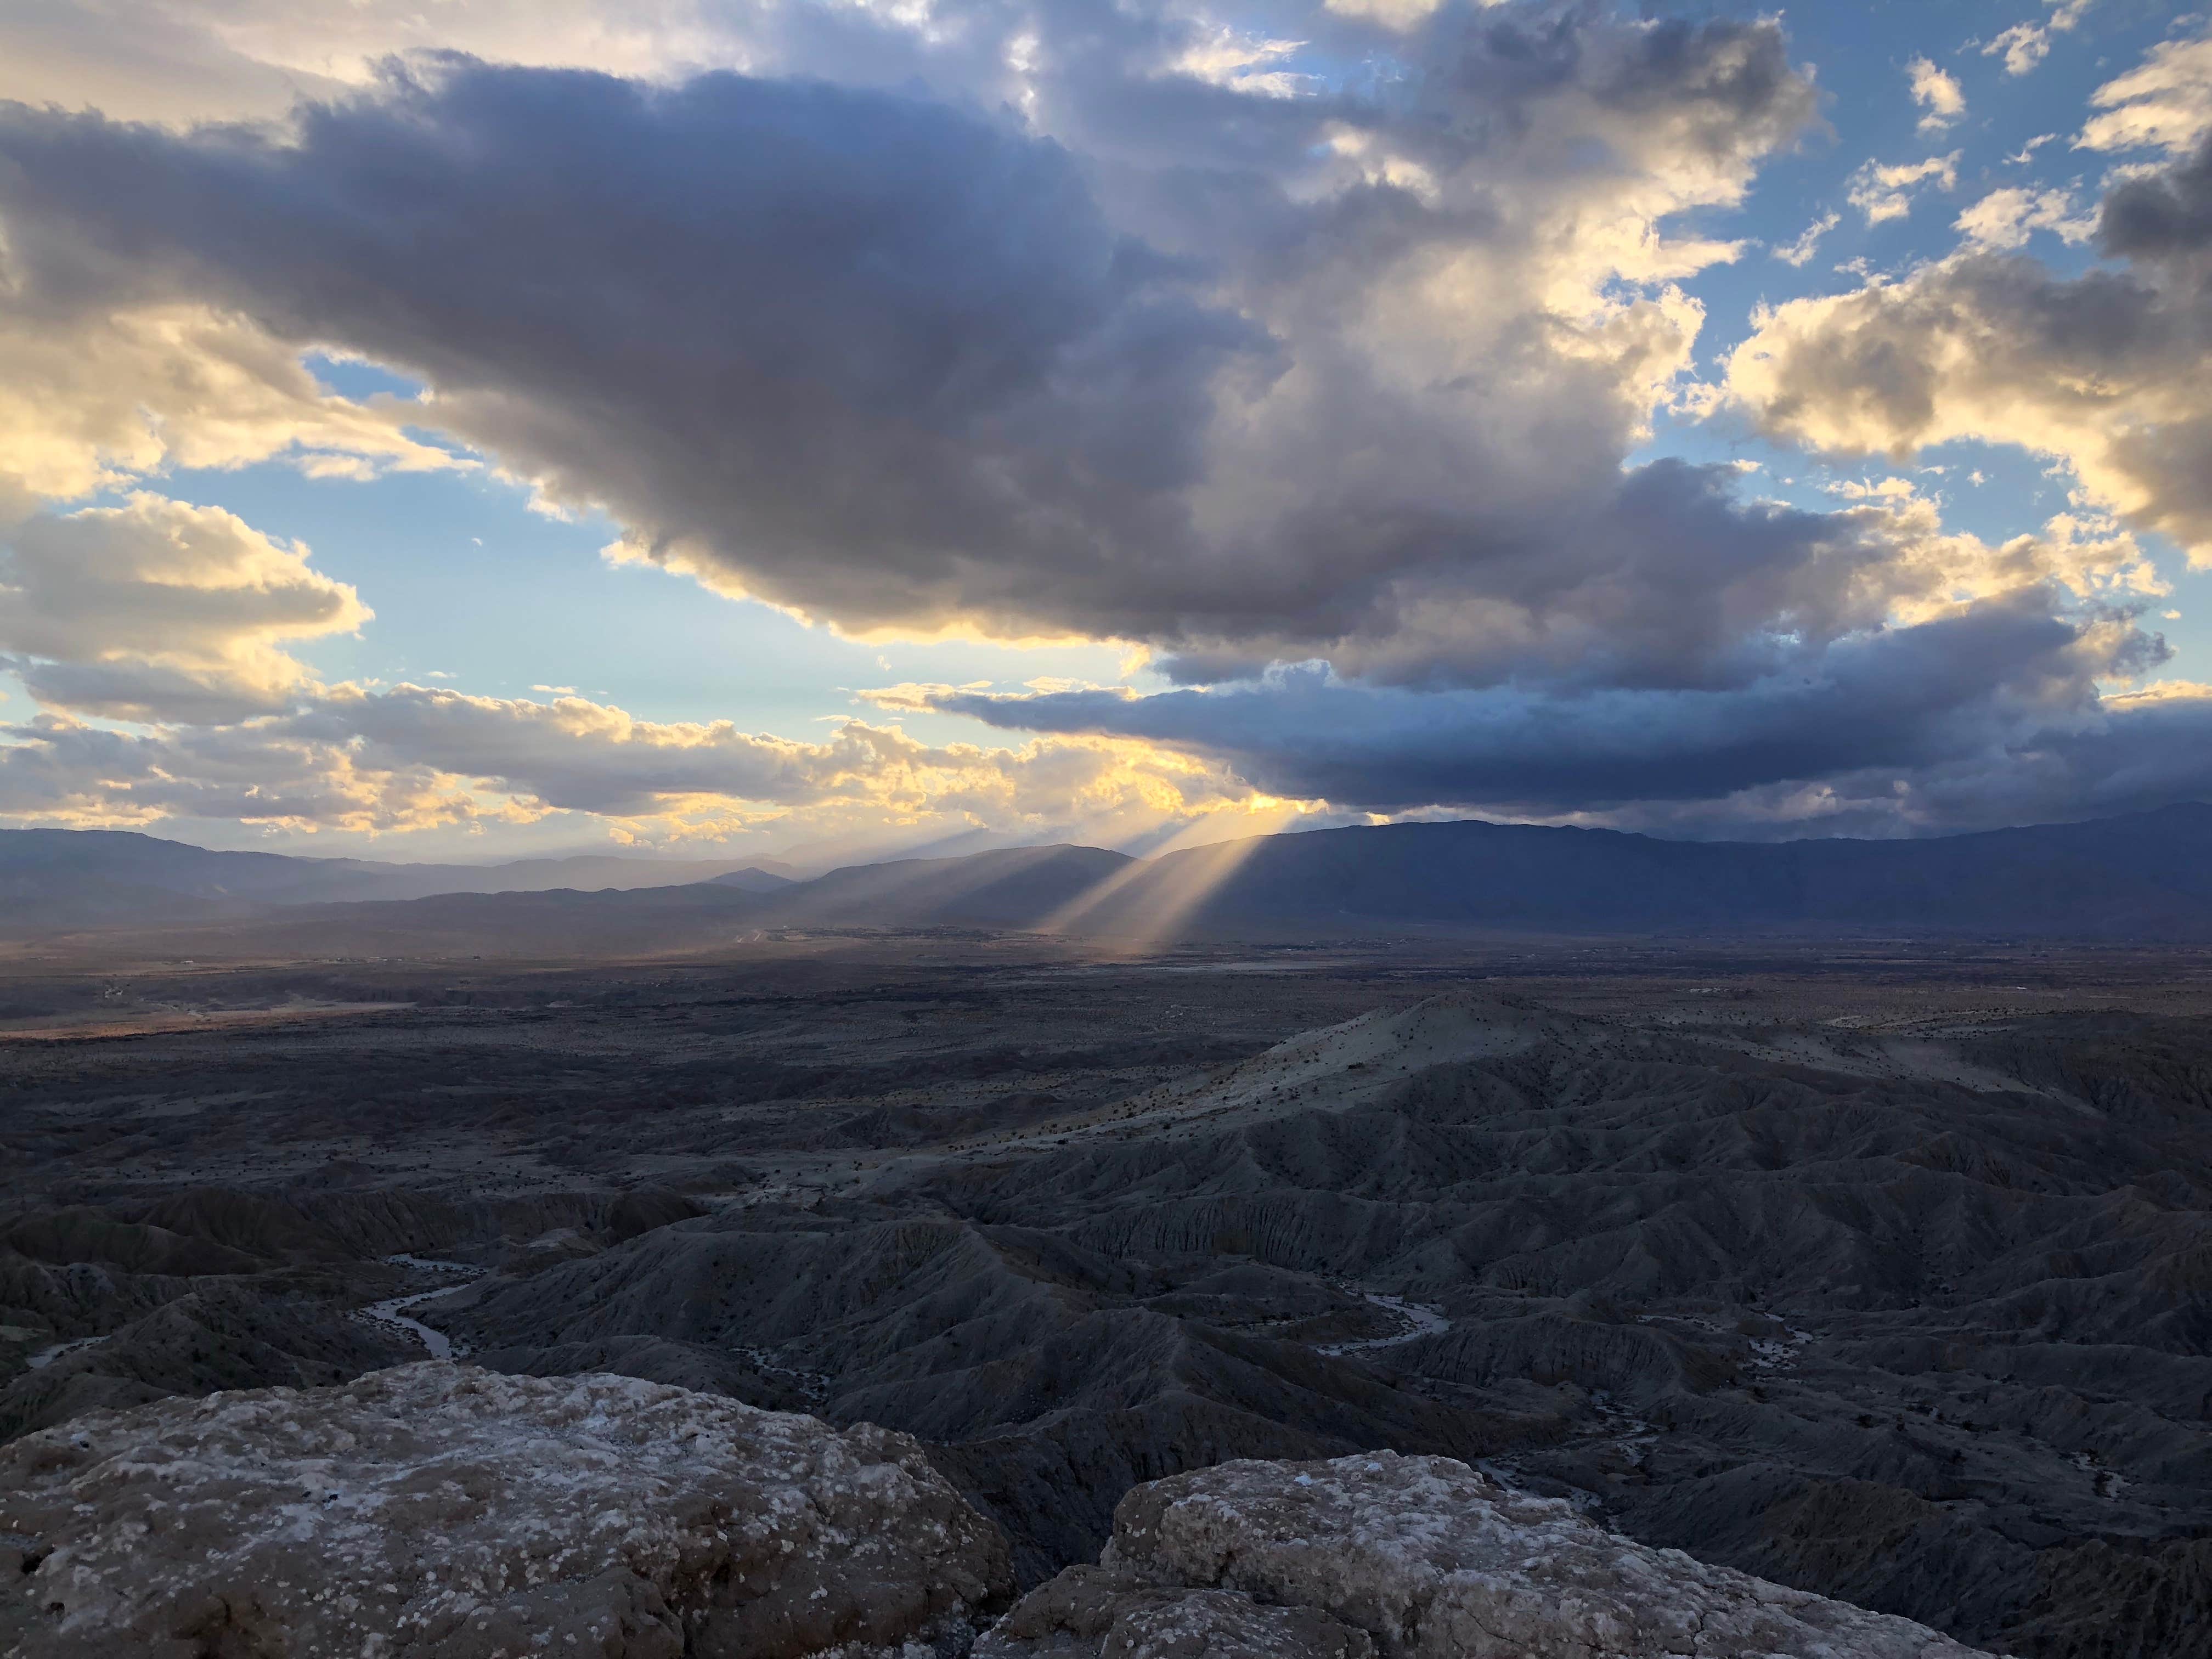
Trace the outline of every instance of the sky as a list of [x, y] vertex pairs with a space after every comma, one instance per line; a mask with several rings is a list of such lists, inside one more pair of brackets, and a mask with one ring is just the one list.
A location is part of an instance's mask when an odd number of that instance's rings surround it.
[[135, 829], [204, 845], [421, 860], [602, 852], [830, 862], [1065, 840], [1144, 851], [1286, 829], [1461, 815], [1710, 838], [1927, 835], [2133, 811], [2212, 795], [2212, 19], [2139, 0], [1871, 0], [1787, 8], [1351, 0], [372, 0], [317, 8], [262, 0], [22, 0], [0, 13], [0, 825]]

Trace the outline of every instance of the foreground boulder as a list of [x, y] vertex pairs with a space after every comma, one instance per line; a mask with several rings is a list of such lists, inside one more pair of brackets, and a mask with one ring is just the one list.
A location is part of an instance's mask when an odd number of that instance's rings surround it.
[[1072, 1568], [1024, 1599], [975, 1649], [979, 1659], [1970, 1659], [1975, 1652], [1928, 1628], [1628, 1541], [1578, 1518], [1569, 1504], [1516, 1493], [1453, 1459], [1381, 1453], [1308, 1463], [1238, 1462], [1138, 1486], [1121, 1501], [1099, 1566]]
[[977, 1626], [1012, 1596], [1005, 1540], [935, 1473], [909, 1437], [866, 1425], [841, 1432], [817, 1420], [616, 1376], [527, 1379], [435, 1363], [403, 1366], [330, 1389], [270, 1389], [94, 1413], [0, 1448], [0, 1650], [12, 1656], [286, 1659], [775, 1659], [964, 1652]]

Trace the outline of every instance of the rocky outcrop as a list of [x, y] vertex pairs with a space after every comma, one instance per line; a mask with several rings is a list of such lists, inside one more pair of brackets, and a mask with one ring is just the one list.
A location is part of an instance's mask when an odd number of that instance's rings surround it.
[[1101, 1562], [1066, 1570], [991, 1623], [1013, 1595], [1006, 1540], [935, 1472], [915, 1440], [868, 1425], [840, 1432], [820, 1421], [617, 1375], [528, 1378], [424, 1363], [319, 1389], [270, 1389], [92, 1414], [0, 1449], [0, 1650], [17, 1659], [1973, 1659], [1973, 1651], [1925, 1627], [1626, 1540], [1582, 1519], [1571, 1504], [1515, 1492], [1451, 1458], [1383, 1452], [1313, 1462], [1236, 1462], [1138, 1486], [1121, 1501]]
[[522, 1659], [790, 1659], [958, 1652], [1013, 1591], [1005, 1540], [936, 1474], [909, 1437], [866, 1425], [840, 1432], [818, 1421], [617, 1376], [522, 1378], [428, 1363], [379, 1372], [339, 1388], [263, 1389], [91, 1414], [0, 1449], [0, 1535], [18, 1557], [0, 1592], [0, 1651], [28, 1658]]
[[1449, 1458], [1383, 1453], [1303, 1464], [1235, 1462], [1140, 1486], [1124, 1498], [1099, 1566], [1072, 1568], [1024, 1599], [977, 1648], [975, 1659], [1972, 1659], [1973, 1651], [1928, 1628], [1626, 1540], [1579, 1518], [1570, 1504], [1520, 1494]]

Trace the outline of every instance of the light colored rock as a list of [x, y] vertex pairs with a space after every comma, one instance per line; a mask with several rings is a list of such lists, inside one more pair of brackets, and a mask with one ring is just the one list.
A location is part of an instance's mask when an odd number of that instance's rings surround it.
[[1237, 1590], [1152, 1584], [1139, 1575], [1104, 1567], [1077, 1566], [1066, 1570], [1021, 1601], [979, 1644], [975, 1659], [1372, 1659], [1376, 1650], [1369, 1635], [1314, 1607], [1267, 1606]]
[[[1249, 1651], [1354, 1659], [1366, 1649], [1328, 1644], [1331, 1627], [1368, 1638], [1382, 1659], [1973, 1659], [1975, 1652], [1928, 1628], [1621, 1539], [1580, 1518], [1568, 1504], [1514, 1492], [1452, 1459], [1382, 1453], [1311, 1463], [1237, 1462], [1139, 1486], [1122, 1500], [1099, 1569], [1074, 1569], [1025, 1598], [977, 1649], [977, 1659], [1163, 1659]], [[1251, 1609], [1249, 1618], [1322, 1620], [1277, 1647], [1204, 1644], [1203, 1626], [1236, 1628], [1225, 1596]]]
[[426, 1363], [375, 1373], [341, 1388], [246, 1391], [89, 1415], [0, 1449], [0, 1534], [21, 1534], [35, 1564], [0, 1593], [0, 1649], [26, 1659], [98, 1655], [125, 1659], [757, 1659], [957, 1653], [1012, 1589], [1004, 1538], [931, 1468], [911, 1438], [868, 1425], [841, 1432], [812, 1419], [620, 1376], [519, 1377]]

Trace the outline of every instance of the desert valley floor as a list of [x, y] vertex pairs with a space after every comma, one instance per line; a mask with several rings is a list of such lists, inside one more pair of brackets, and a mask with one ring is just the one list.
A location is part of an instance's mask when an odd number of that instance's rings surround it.
[[1311, 1457], [1376, 1448], [1452, 1455], [1650, 1542], [1933, 1625], [1974, 1644], [2043, 1659], [2212, 1655], [2212, 955], [2122, 949], [1522, 942], [1184, 948], [1132, 958], [1028, 936], [954, 933], [768, 938], [720, 959], [608, 965], [427, 961], [211, 966], [15, 957], [0, 990], [0, 1436], [170, 1395], [337, 1380], [431, 1353], [521, 1374], [617, 1371], [921, 1437], [939, 1469], [1006, 1529], [1024, 1584], [1094, 1555], [1130, 1485], [1237, 1456]]

